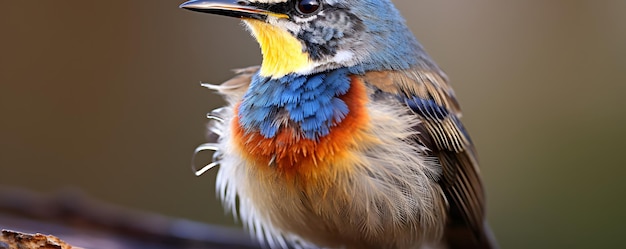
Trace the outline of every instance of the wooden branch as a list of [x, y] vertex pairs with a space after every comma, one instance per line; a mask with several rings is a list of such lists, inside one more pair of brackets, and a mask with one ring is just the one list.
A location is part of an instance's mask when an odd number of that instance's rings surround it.
[[0, 235], [0, 249], [82, 249], [77, 247], [73, 247], [56, 237], [51, 235], [33, 234], [27, 234], [14, 231], [6, 230], [2, 230], [2, 232]]
[[0, 229], [8, 229], [31, 233], [53, 234], [74, 245], [92, 249], [127, 248], [156, 248], [160, 249], [181, 248], [223, 248], [232, 249], [237, 248], [244, 249], [261, 248], [257, 243], [252, 241], [240, 230], [205, 224], [188, 220], [172, 218], [156, 214], [127, 209], [91, 199], [83, 195], [75, 193], [63, 193], [50, 197], [18, 189], [0, 188]]

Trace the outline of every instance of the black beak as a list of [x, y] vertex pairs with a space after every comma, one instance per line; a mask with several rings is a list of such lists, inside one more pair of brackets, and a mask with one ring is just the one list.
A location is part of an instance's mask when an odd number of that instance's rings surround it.
[[180, 5], [180, 8], [182, 8], [194, 11], [207, 13], [227, 16], [241, 18], [250, 18], [260, 20], [266, 20], [268, 16], [272, 16], [280, 18], [288, 18], [286, 14], [275, 13], [267, 10], [261, 9], [251, 5], [250, 1], [240, 0], [190, 0]]

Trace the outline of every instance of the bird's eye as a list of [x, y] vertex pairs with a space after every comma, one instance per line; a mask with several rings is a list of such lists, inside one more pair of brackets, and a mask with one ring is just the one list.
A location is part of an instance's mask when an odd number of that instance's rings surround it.
[[300, 14], [307, 15], [314, 13], [320, 9], [321, 5], [319, 0], [299, 0], [297, 1], [296, 2], [296, 9]]

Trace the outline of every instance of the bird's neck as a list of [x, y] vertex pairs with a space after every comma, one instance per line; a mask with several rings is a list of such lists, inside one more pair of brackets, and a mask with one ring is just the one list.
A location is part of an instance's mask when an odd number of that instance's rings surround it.
[[250, 19], [243, 20], [249, 28], [252, 34], [256, 39], [260, 46], [263, 57], [263, 60], [260, 71], [260, 75], [267, 77], [279, 78], [293, 72], [299, 72], [310, 71], [311, 62], [308, 55], [304, 50], [300, 41], [296, 39], [293, 35], [284, 30], [270, 24], [261, 21]]
[[250, 87], [239, 108], [240, 123], [247, 131], [257, 131], [266, 138], [274, 138], [281, 129], [286, 127], [295, 128], [296, 136], [312, 140], [317, 140], [321, 137], [329, 134], [331, 127], [341, 123], [350, 111], [346, 103], [341, 97], [346, 94], [351, 87], [351, 79], [346, 68], [309, 75], [298, 75], [290, 74], [277, 79], [264, 77], [259, 74], [253, 77]]

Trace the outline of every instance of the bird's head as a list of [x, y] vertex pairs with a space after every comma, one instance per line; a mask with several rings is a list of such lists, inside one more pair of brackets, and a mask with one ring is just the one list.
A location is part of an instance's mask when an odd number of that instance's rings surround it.
[[260, 76], [278, 78], [290, 74], [306, 75], [336, 68], [349, 67], [357, 71], [374, 70], [397, 70], [406, 69], [418, 63], [418, 58], [424, 56], [422, 49], [406, 26], [402, 17], [389, 0], [192, 0], [182, 4], [181, 7], [189, 10], [241, 18], [245, 23], [260, 45], [263, 56]]

